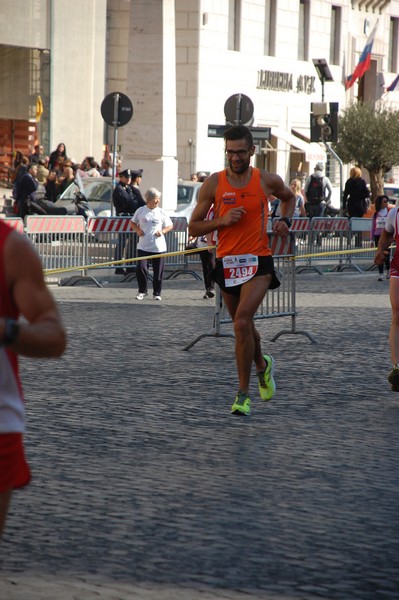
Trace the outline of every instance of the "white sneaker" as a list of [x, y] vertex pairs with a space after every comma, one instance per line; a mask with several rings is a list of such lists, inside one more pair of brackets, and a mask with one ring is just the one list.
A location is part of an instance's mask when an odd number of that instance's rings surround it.
[[161, 296], [159, 295], [154, 295], [153, 299], [159, 301], [161, 301]]
[[379, 281], [383, 281], [384, 279], [382, 275], [380, 275], [377, 280]]
[[138, 293], [138, 295], [136, 297], [137, 300], [143, 300], [144, 298], [147, 294], [145, 293]]

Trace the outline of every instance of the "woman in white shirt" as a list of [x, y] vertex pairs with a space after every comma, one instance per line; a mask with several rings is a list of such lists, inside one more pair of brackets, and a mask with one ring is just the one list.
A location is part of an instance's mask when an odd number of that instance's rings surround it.
[[[161, 193], [155, 188], [149, 188], [145, 194], [146, 206], [140, 207], [135, 213], [132, 218], [132, 228], [137, 234], [139, 238], [137, 249], [137, 257], [144, 257], [137, 262], [137, 266], [136, 273], [139, 289], [136, 299], [142, 301], [148, 292], [148, 261], [146, 257], [156, 254], [164, 254], [167, 250], [165, 234], [173, 229], [173, 224], [170, 218], [163, 209], [158, 206], [161, 198]], [[152, 258], [153, 278], [153, 296], [154, 300], [161, 301], [162, 281], [165, 262], [165, 258], [161, 256], [158, 258]]]

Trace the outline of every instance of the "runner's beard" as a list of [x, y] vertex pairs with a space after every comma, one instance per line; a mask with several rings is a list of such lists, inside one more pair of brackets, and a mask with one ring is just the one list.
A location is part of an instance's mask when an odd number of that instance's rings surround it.
[[250, 161], [240, 161], [238, 164], [233, 162], [232, 160], [229, 160], [229, 166], [232, 172], [234, 173], [241, 174], [245, 173], [248, 169], [250, 165]]

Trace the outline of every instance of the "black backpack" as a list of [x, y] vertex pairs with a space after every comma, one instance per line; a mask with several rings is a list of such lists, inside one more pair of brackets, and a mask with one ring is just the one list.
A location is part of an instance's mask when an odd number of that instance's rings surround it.
[[306, 194], [307, 202], [312, 203], [320, 203], [324, 197], [323, 182], [323, 177], [317, 177], [311, 174], [311, 179]]

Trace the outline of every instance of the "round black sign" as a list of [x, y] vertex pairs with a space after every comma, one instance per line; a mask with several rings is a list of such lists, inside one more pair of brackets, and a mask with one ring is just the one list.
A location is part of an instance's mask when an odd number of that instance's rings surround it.
[[[101, 105], [101, 114], [104, 120], [108, 125], [120, 127], [125, 125], [129, 122], [133, 115], [133, 106], [131, 100], [124, 94], [119, 92], [115, 92], [107, 95], [104, 99]], [[118, 119], [116, 125], [114, 122], [115, 104], [119, 95], [118, 108]]]
[[236, 124], [251, 125], [252, 123], [254, 111], [254, 106], [252, 100], [246, 95], [238, 93], [229, 97], [225, 103], [224, 110], [227, 124], [233, 125]]

